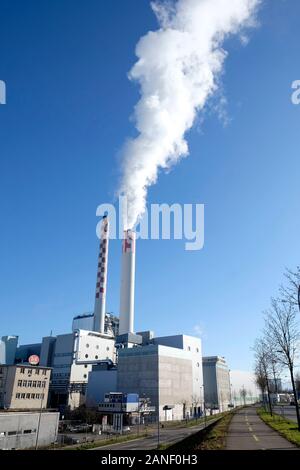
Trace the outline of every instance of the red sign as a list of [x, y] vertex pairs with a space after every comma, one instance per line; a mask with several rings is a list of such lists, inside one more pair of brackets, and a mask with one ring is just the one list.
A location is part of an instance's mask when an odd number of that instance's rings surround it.
[[31, 355], [28, 360], [29, 364], [34, 365], [38, 365], [40, 361], [40, 360], [39, 356], [35, 355]]

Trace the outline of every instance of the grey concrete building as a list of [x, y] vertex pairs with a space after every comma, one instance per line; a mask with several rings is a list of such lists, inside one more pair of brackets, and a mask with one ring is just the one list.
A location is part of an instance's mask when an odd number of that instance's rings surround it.
[[0, 412], [0, 449], [4, 450], [19, 449], [24, 449], [35, 448], [37, 440], [39, 447], [44, 446], [48, 446], [57, 441], [57, 437], [59, 420], [59, 413], [55, 412], [42, 412], [41, 414], [38, 412]]
[[51, 368], [21, 364], [8, 366], [4, 365], [0, 365], [0, 408], [4, 409], [23, 410], [28, 409], [32, 410], [35, 409], [46, 408], [47, 406]]
[[[201, 408], [200, 391], [202, 384], [201, 354], [200, 350], [201, 344], [199, 339], [200, 346], [195, 366], [194, 363], [194, 355], [192, 351], [181, 349], [181, 348], [165, 346], [160, 344], [151, 344], [147, 346], [131, 348], [127, 348], [119, 351], [117, 379], [117, 390], [126, 393], [137, 393], [140, 397], [144, 396], [151, 399], [151, 405], [156, 407], [159, 412], [160, 420], [182, 419], [186, 417], [194, 414], [194, 405], [197, 400], [197, 408]], [[194, 369], [199, 370], [199, 377], [195, 373]], [[195, 392], [199, 393], [196, 401], [195, 398]], [[167, 411], [165, 407], [169, 408]]]
[[223, 357], [215, 356], [203, 357], [203, 376], [204, 388], [205, 404], [207, 408], [218, 408], [221, 412], [227, 410], [231, 400], [230, 377], [229, 369], [225, 359]]

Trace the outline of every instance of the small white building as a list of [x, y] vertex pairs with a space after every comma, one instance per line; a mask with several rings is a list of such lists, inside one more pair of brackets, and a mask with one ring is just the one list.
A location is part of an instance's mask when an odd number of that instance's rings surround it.
[[55, 412], [0, 412], [0, 450], [25, 449], [34, 449], [37, 443], [37, 447], [48, 446], [56, 442], [57, 438], [59, 421], [59, 413]]

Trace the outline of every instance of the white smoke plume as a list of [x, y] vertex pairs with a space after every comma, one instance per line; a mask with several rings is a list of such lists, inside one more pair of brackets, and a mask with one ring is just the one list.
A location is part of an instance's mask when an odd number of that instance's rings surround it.
[[160, 29], [141, 38], [136, 48], [137, 61], [130, 73], [130, 78], [140, 83], [141, 97], [135, 108], [134, 116], [138, 133], [136, 138], [127, 142], [124, 150], [122, 176], [119, 193], [127, 197], [127, 219], [126, 228], [133, 228], [145, 210], [148, 187], [155, 183], [160, 169], [167, 169], [188, 154], [188, 145], [185, 139], [185, 134], [193, 125], [198, 111], [203, 109], [207, 101], [217, 89], [219, 79], [227, 53], [221, 46], [230, 35], [238, 34], [245, 39], [244, 28], [255, 26], [255, 14], [261, 0], [179, 0], [166, 2], [156, 1], [151, 4], [159, 23]]

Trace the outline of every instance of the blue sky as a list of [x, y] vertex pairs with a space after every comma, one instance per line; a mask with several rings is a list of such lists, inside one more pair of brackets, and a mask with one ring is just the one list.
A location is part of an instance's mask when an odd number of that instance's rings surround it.
[[[134, 49], [139, 37], [157, 25], [147, 0], [42, 0], [0, 0], [0, 79], [7, 83], [7, 104], [0, 107], [0, 198], [1, 220], [0, 243], [0, 334], [18, 334], [22, 343], [37, 341], [44, 335], [69, 332], [73, 315], [93, 310], [98, 242], [95, 232], [97, 222], [96, 209], [99, 204], [112, 201], [119, 177], [119, 154], [124, 140], [135, 133], [130, 117], [138, 97], [138, 87], [128, 81], [127, 73], [135, 61]], [[212, 112], [206, 113], [203, 125], [199, 121], [188, 136], [191, 154], [168, 174], [161, 174], [158, 183], [149, 192], [149, 203], [204, 203], [206, 208], [205, 248], [199, 252], [185, 252], [183, 241], [141, 241], [138, 246], [136, 289], [136, 329], [152, 329], [159, 335], [180, 333], [193, 334], [197, 325], [203, 332], [204, 353], [225, 355], [232, 369], [249, 369], [252, 365], [251, 347], [262, 325], [262, 311], [268, 307], [269, 299], [276, 291], [285, 266], [293, 267], [299, 263], [299, 234], [300, 168], [299, 151], [300, 107], [291, 104], [291, 83], [300, 77], [299, 40], [300, 3], [294, 0], [265, 1], [259, 16], [261, 27], [251, 32], [249, 44], [244, 48], [237, 39], [225, 44], [229, 52], [223, 79], [223, 89], [228, 101], [227, 112], [230, 122], [226, 127]], [[112, 241], [109, 264], [108, 310], [118, 313], [120, 273], [120, 242]]]

